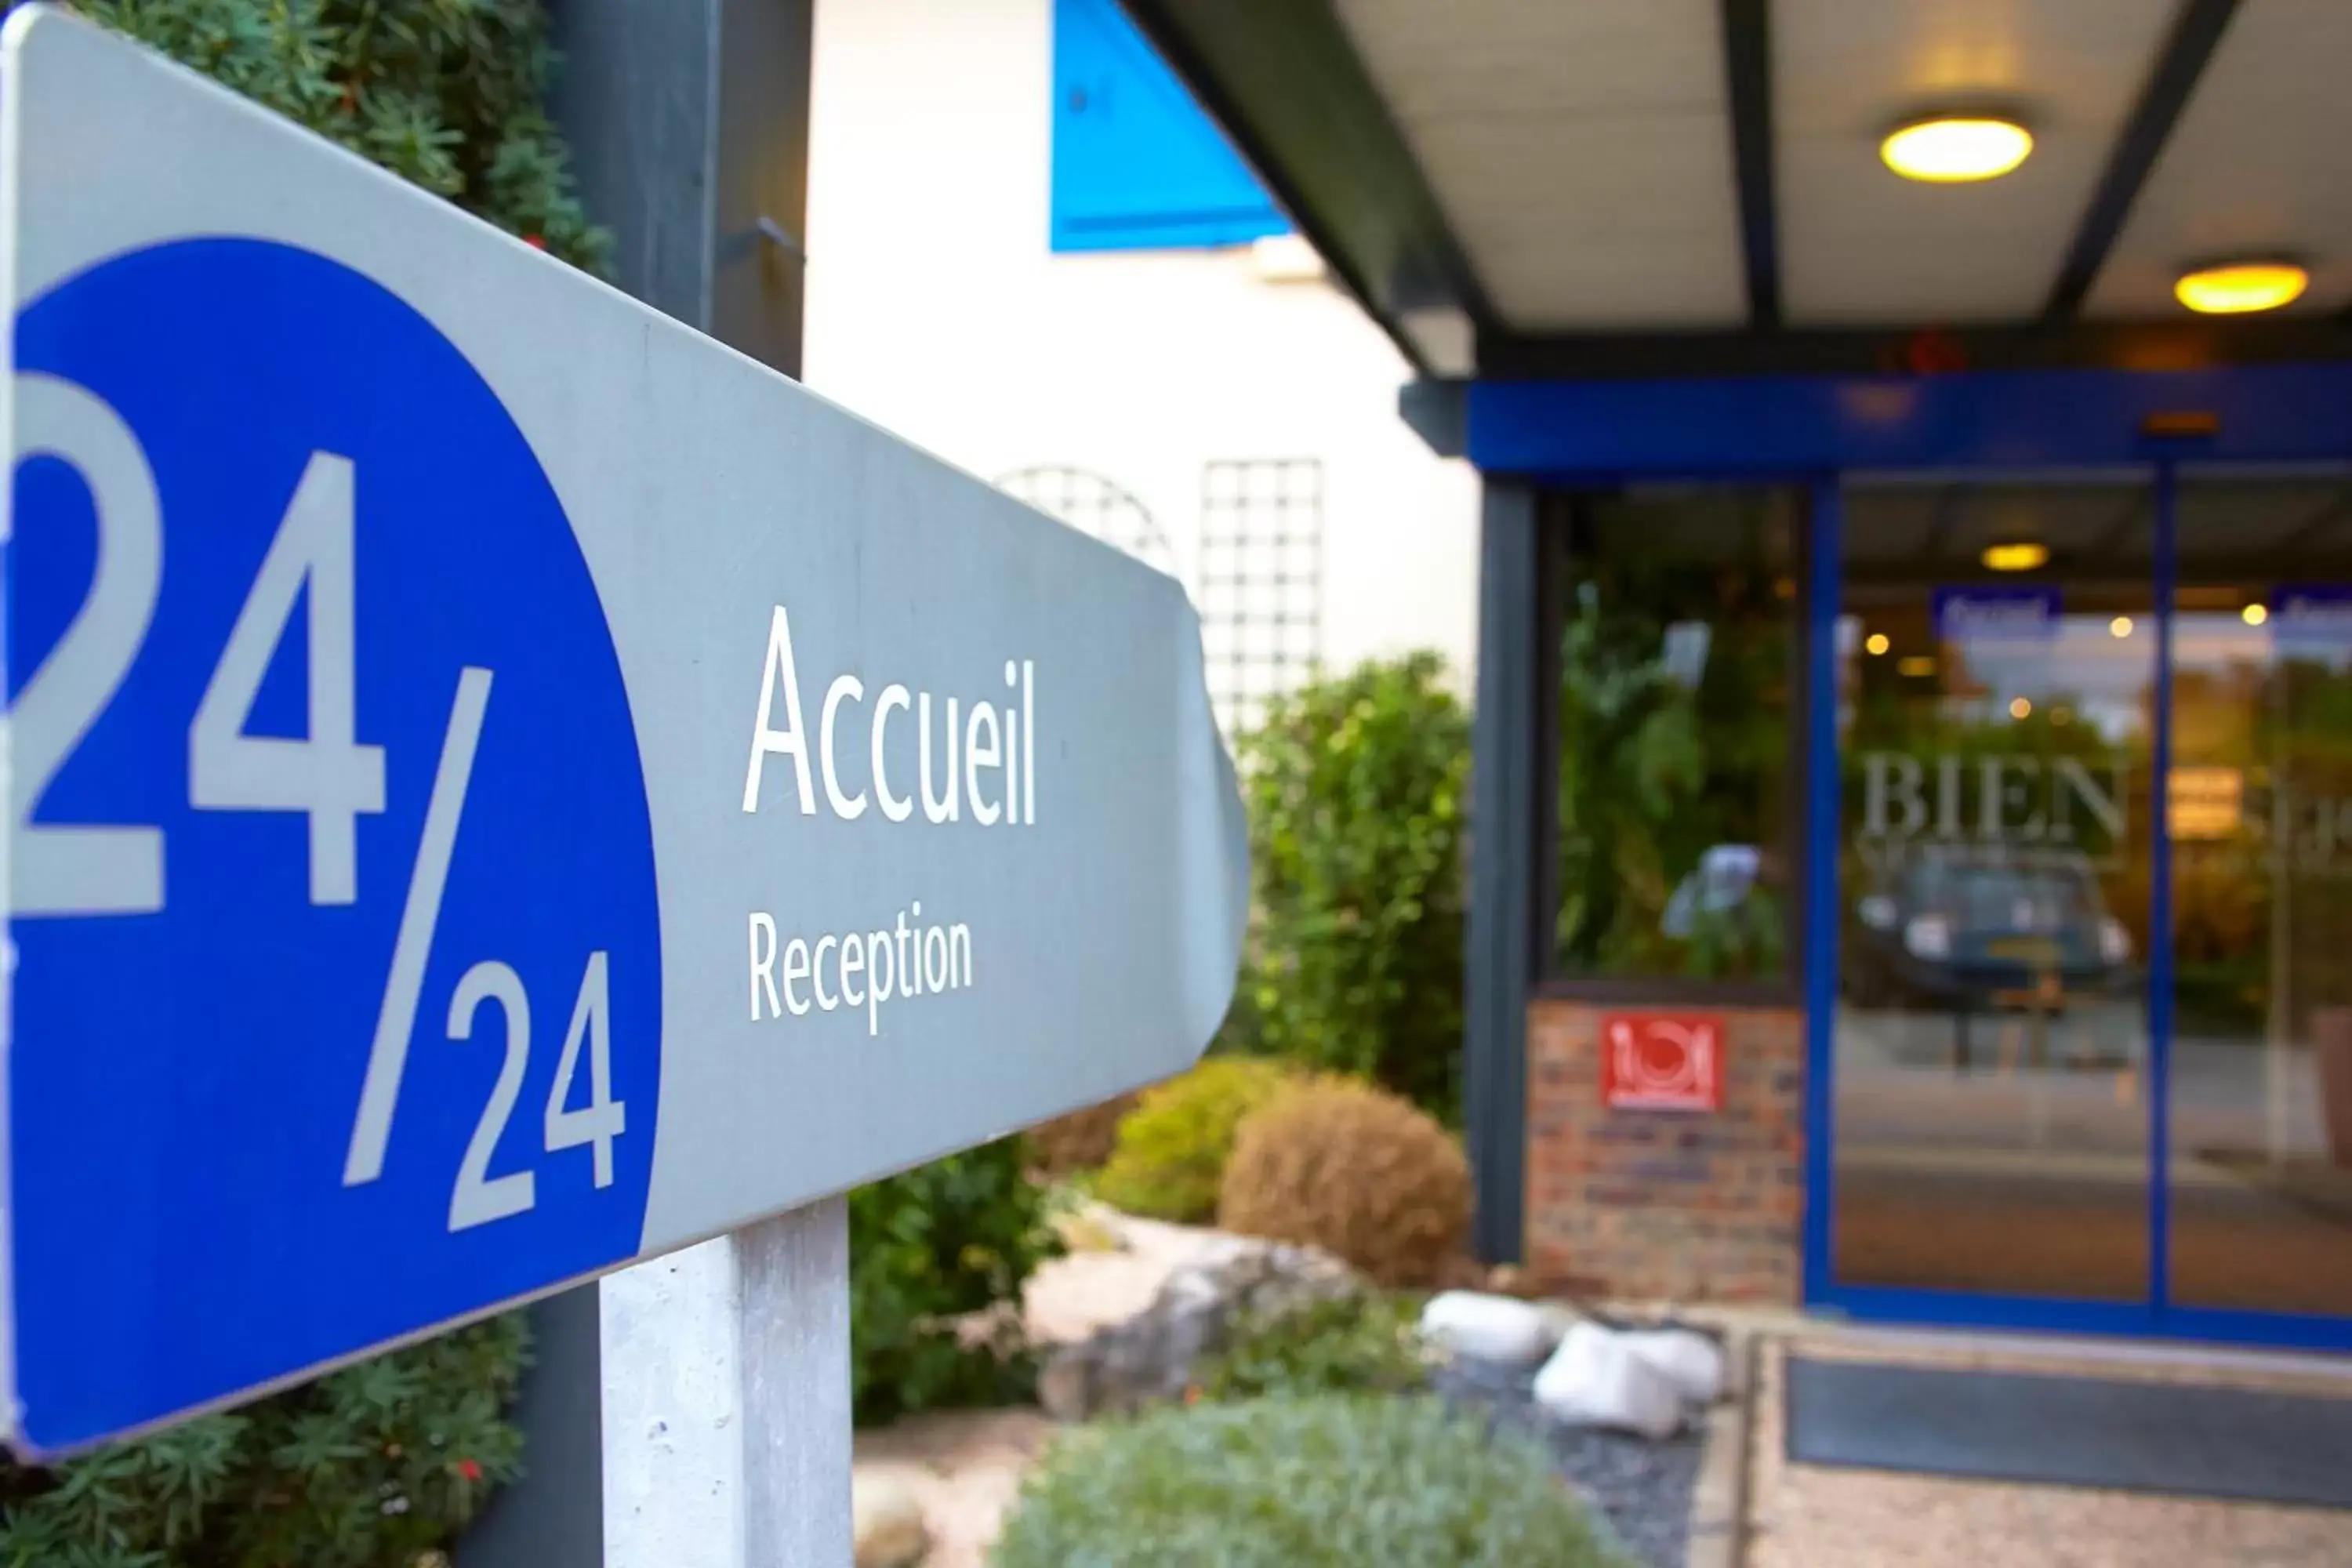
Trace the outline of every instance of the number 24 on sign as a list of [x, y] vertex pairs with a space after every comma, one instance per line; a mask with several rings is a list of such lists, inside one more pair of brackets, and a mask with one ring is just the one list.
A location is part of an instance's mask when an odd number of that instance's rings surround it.
[[[310, 902], [322, 907], [358, 900], [356, 816], [384, 810], [384, 748], [356, 742], [354, 472], [350, 459], [322, 450], [310, 456], [195, 710], [188, 733], [189, 803], [194, 810], [299, 812], [308, 816]], [[157, 826], [46, 826], [30, 820], [47, 787], [128, 676], [152, 624], [162, 584], [163, 519], [154, 479], [141, 444], [110, 406], [72, 381], [26, 373], [16, 378], [20, 459], [54, 455], [81, 471], [97, 508], [98, 568], [83, 606], [15, 702], [15, 916], [149, 914], [164, 909], [164, 834]], [[428, 799], [342, 1172], [344, 1186], [367, 1184], [382, 1173], [435, 931], [494, 678], [489, 668], [463, 668]], [[530, 1001], [509, 964], [485, 959], [465, 971], [452, 995], [445, 1029], [451, 1040], [471, 1039], [484, 1002], [497, 1002], [504, 1021], [503, 1065], [458, 1166], [446, 1217], [453, 1233], [530, 1210], [537, 1200], [532, 1170], [489, 1177], [487, 1169], [524, 1085], [530, 1050]], [[625, 1104], [611, 1097], [608, 954], [590, 952], [543, 1115], [543, 1146], [549, 1152], [591, 1145], [595, 1186], [614, 1182], [613, 1142], [625, 1131]], [[307, 587], [308, 736], [259, 738], [245, 732], [267, 668]], [[590, 1104], [566, 1110], [584, 1039], [589, 1051]]]

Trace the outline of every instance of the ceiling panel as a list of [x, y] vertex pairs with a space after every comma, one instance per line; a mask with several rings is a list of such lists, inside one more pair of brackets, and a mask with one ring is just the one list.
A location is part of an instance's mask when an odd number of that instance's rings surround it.
[[2352, 532], [2352, 489], [2339, 479], [2327, 478], [2257, 481], [2202, 479], [2186, 476], [2179, 488], [2177, 529], [2180, 553], [2186, 561], [2243, 562], [2247, 556], [2305, 555], [2324, 550], [2334, 553]]
[[[2122, 127], [2130, 115], [2178, 8], [2174, 0], [1778, 0], [1772, 8], [1777, 203], [1786, 317], [1792, 325], [1989, 321], [2029, 319], [2040, 312]], [[2011, 175], [1977, 184], [1931, 185], [1904, 180], [1885, 168], [1877, 147], [1885, 132], [1901, 120], [1944, 104], [1978, 98], [2013, 101], [2036, 138], [2033, 154]]]
[[2190, 263], [2238, 252], [2284, 248], [2305, 254], [2312, 266], [2313, 287], [2293, 310], [2317, 313], [2352, 303], [2352, 4], [2345, 0], [2247, 0], [2239, 8], [2142, 191], [2086, 303], [2085, 315], [2111, 318], [2180, 317], [2171, 289], [2179, 270]]
[[1528, 331], [1734, 326], [1746, 320], [1717, 0], [1339, 0], [1338, 10], [1496, 310], [1511, 327]]

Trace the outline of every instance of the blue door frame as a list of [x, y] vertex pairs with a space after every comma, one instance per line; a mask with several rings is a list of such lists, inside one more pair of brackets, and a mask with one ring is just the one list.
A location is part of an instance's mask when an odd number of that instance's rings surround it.
[[2352, 1350], [2352, 1318], [2195, 1308], [2169, 1301], [2169, 1085], [2172, 993], [2171, 847], [2167, 812], [2155, 812], [2151, 870], [2149, 984], [2149, 1289], [2145, 1301], [2116, 1302], [1842, 1284], [1832, 1277], [1835, 1093], [1832, 1041], [1838, 960], [1837, 623], [1842, 596], [1843, 482], [1853, 471], [1996, 476], [2005, 469], [2116, 468], [2148, 477], [2156, 495], [2156, 777], [2170, 769], [2175, 489], [2179, 467], [2352, 461], [2352, 363], [2152, 372], [2086, 370], [1964, 374], [1927, 378], [1754, 377], [1682, 381], [1472, 384], [1466, 398], [1466, 454], [1480, 470], [1570, 486], [1636, 480], [1746, 479], [1806, 483], [1812, 497], [1807, 577], [1805, 989], [1808, 1037], [1806, 1209], [1803, 1239], [1806, 1305], [1813, 1309], [1882, 1322]]

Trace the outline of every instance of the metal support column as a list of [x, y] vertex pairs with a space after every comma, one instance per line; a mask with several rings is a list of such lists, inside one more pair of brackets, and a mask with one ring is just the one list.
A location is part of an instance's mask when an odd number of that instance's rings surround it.
[[1469, 909], [1466, 921], [1465, 1102], [1476, 1196], [1474, 1241], [1478, 1256], [1490, 1263], [1517, 1261], [1523, 1247], [1526, 1147], [1526, 1015], [1534, 967], [1542, 719], [1538, 510], [1534, 488], [1523, 482], [1489, 479], [1484, 489], [1476, 709], [1473, 727]]

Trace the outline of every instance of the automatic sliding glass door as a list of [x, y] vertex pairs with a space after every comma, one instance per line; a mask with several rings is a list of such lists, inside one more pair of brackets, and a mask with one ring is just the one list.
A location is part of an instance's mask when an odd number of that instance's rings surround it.
[[1830, 1268], [1833, 1283], [2141, 1303], [2149, 1300], [2150, 1049], [2147, 993], [2158, 663], [2152, 487], [2145, 474], [1846, 485], [1837, 645], [1839, 988], [1832, 1026], [1835, 1093]]
[[2171, 875], [2174, 905], [2168, 1111], [2168, 1298], [2180, 1307], [2352, 1316], [2352, 475], [2310, 473], [2262, 477], [2185, 472], [2177, 480], [2178, 583], [2173, 617]]

